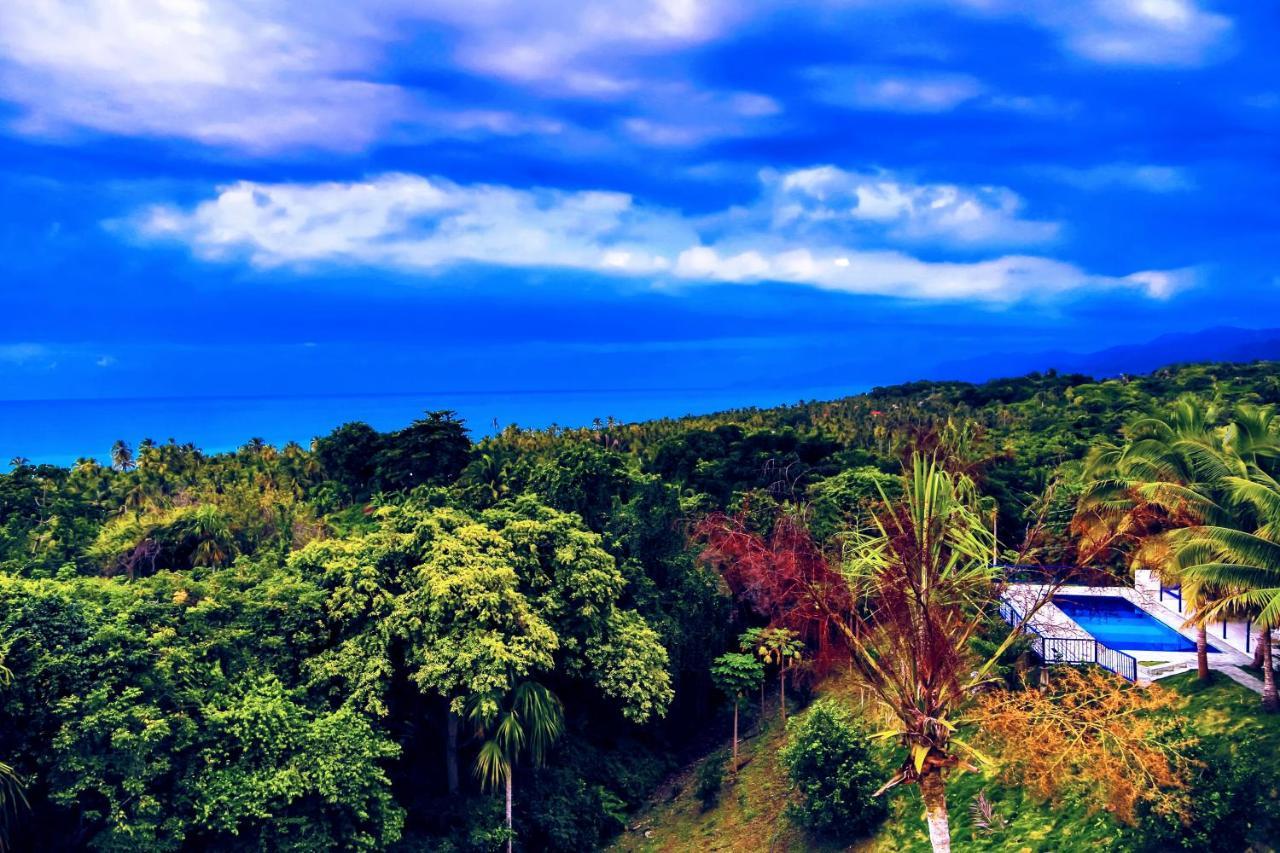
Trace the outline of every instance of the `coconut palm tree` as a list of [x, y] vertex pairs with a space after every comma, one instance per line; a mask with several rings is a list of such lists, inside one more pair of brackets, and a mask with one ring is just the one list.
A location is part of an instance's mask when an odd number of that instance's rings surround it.
[[[8, 834], [8, 822], [11, 812], [16, 813], [18, 807], [27, 803], [18, 775], [8, 763], [0, 762], [0, 850], [7, 850]], [[10, 670], [4, 666], [3, 657], [0, 657], [0, 686], [7, 686], [13, 678]]]
[[[1182, 583], [1168, 534], [1176, 530], [1224, 519], [1224, 511], [1215, 499], [1214, 487], [1228, 474], [1221, 434], [1214, 427], [1215, 411], [1195, 398], [1183, 397], [1164, 415], [1137, 419], [1125, 429], [1125, 443], [1097, 445], [1087, 456], [1085, 470], [1086, 485], [1071, 526], [1079, 536], [1082, 562], [1116, 546], [1129, 550], [1132, 567], [1154, 570], [1164, 584]], [[1191, 609], [1189, 622], [1196, 627], [1198, 677], [1209, 678], [1207, 629], [1204, 612], [1214, 587], [1200, 582], [1184, 590]]]
[[[1237, 476], [1247, 476], [1247, 466], [1253, 465], [1274, 476], [1280, 471], [1280, 420], [1274, 406], [1261, 406], [1242, 404], [1236, 408], [1231, 421], [1224, 430], [1224, 445], [1233, 457], [1230, 466]], [[1257, 629], [1253, 665], [1262, 669], [1265, 649], [1269, 648], [1271, 641], [1271, 632], [1259, 625]]]
[[1204, 525], [1180, 531], [1175, 540], [1181, 575], [1191, 583], [1209, 585], [1221, 590], [1216, 600], [1205, 609], [1204, 620], [1251, 613], [1259, 627], [1264, 686], [1262, 700], [1263, 708], [1272, 712], [1280, 709], [1272, 657], [1271, 631], [1280, 624], [1280, 480], [1254, 463], [1247, 466], [1245, 476], [1233, 475], [1224, 478], [1231, 502], [1246, 511], [1234, 517], [1235, 524]]
[[134, 466], [134, 458], [132, 448], [122, 438], [113, 444], [110, 454], [112, 467], [116, 470], [123, 472], [131, 470]]
[[502, 786], [505, 791], [505, 818], [508, 834], [507, 851], [511, 853], [513, 846], [513, 778], [515, 766], [521, 754], [526, 753], [535, 767], [543, 764], [551, 747], [563, 731], [563, 704], [547, 687], [532, 681], [520, 683], [503, 698], [485, 694], [470, 704], [469, 717], [486, 737], [480, 748], [474, 767], [475, 775], [487, 789]]

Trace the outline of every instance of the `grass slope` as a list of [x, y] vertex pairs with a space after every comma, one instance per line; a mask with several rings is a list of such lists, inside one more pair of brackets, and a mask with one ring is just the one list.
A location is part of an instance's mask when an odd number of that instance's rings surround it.
[[[668, 782], [650, 806], [635, 817], [610, 849], [638, 853], [693, 851], [817, 851], [840, 849], [817, 844], [791, 825], [784, 813], [789, 791], [785, 774], [776, 757], [785, 738], [774, 713], [758, 733], [741, 744], [743, 766], [735, 779], [727, 776], [719, 804], [704, 812], [693, 790], [699, 761]], [[1048, 803], [1034, 801], [1018, 788], [1006, 786], [996, 777], [972, 773], [953, 776], [947, 785], [955, 849], [1020, 853], [1123, 850], [1125, 830], [1083, 792]], [[1263, 746], [1262, 754], [1273, 757], [1268, 766], [1258, 768], [1259, 779], [1280, 779], [1280, 715], [1270, 716], [1260, 713], [1258, 696], [1218, 674], [1207, 687], [1198, 683], [1193, 672], [1161, 681], [1159, 689], [1173, 689], [1183, 697], [1183, 708], [1201, 736], [1222, 736], [1233, 742], [1256, 741]], [[930, 851], [920, 800], [914, 789], [893, 793], [892, 814], [877, 836], [848, 849], [866, 853]], [[1008, 826], [992, 834], [975, 833], [968, 807], [982, 790]], [[839, 684], [830, 684], [822, 692], [848, 695]]]

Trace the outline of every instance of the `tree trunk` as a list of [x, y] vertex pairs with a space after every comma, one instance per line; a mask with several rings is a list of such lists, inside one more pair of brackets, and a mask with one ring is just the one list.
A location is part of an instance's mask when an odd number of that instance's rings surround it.
[[1207, 633], [1207, 628], [1204, 624], [1200, 624], [1197, 628], [1196, 640], [1197, 658], [1197, 669], [1198, 679], [1202, 681], [1207, 681], [1210, 677], [1207, 654], [1208, 654]]
[[1270, 640], [1270, 633], [1268, 630], [1267, 639], [1263, 648], [1263, 681], [1264, 685], [1262, 697], [1262, 705], [1264, 710], [1268, 712], [1274, 712], [1280, 709], [1280, 696], [1278, 696], [1272, 657], [1272, 648]]
[[1263, 658], [1264, 652], [1263, 648], [1264, 644], [1270, 641], [1270, 637], [1269, 633], [1258, 626], [1255, 644], [1253, 651], [1253, 667], [1261, 669], [1263, 665]]
[[780, 666], [779, 674], [780, 678], [780, 699], [781, 721], [785, 729], [786, 717], [785, 675], [785, 668]]
[[449, 794], [456, 794], [459, 789], [458, 742], [458, 717], [450, 705], [447, 709], [446, 748], [447, 781]]
[[935, 771], [927, 773], [920, 781], [920, 787], [925, 806], [926, 817], [932, 850], [936, 853], [950, 853], [951, 845], [949, 823], [944, 784], [940, 772]]
[[507, 853], [512, 853], [513, 847], [513, 822], [512, 818], [513, 810], [512, 806], [513, 798], [513, 773], [510, 769], [506, 774], [505, 787], [505, 815], [508, 832]]
[[733, 771], [736, 773], [738, 766], [738, 700], [735, 696], [734, 707], [732, 745], [732, 761]]

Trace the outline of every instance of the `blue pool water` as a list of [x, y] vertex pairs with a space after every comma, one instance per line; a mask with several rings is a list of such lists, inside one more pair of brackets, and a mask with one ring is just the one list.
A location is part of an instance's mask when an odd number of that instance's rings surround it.
[[1064, 613], [1102, 644], [1117, 650], [1136, 650], [1186, 652], [1195, 651], [1194, 643], [1123, 598], [1114, 596], [1087, 596], [1055, 595], [1052, 602]]

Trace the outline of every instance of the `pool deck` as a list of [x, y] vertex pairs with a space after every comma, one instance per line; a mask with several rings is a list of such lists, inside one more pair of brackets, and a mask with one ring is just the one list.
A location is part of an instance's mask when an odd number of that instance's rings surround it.
[[[1045, 636], [1087, 639], [1095, 639], [1049, 600], [1043, 600], [1054, 595], [1113, 597], [1123, 598], [1194, 643], [1196, 639], [1195, 631], [1184, 626], [1185, 617], [1161, 602], [1156, 595], [1125, 587], [1064, 586], [1056, 588], [1037, 584], [1010, 584], [1003, 597], [1021, 613], [1027, 613], [1038, 603], [1044, 601], [1028, 622], [1029, 627]], [[1128, 649], [1116, 648], [1138, 660], [1138, 681], [1152, 681], [1196, 668], [1196, 653]], [[1223, 671], [1227, 676], [1249, 688], [1261, 692], [1261, 682], [1238, 668], [1242, 665], [1252, 663], [1252, 657], [1209, 633], [1209, 668]]]

